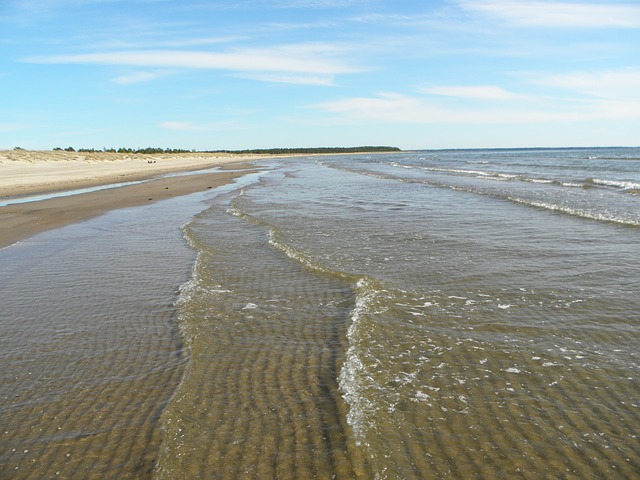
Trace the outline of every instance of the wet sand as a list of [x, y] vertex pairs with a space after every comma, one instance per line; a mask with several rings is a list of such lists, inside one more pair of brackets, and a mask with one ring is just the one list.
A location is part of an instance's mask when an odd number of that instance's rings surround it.
[[121, 154], [95, 153], [82, 155], [65, 152], [0, 152], [0, 198], [22, 195], [47, 193], [94, 186], [151, 179], [160, 175], [173, 172], [192, 171], [219, 166], [222, 171], [216, 173], [160, 178], [142, 183], [70, 196], [0, 207], [0, 249], [37, 233], [91, 218], [114, 209], [129, 207], [205, 190], [227, 183], [233, 178], [246, 173], [253, 167], [242, 162], [260, 157], [230, 155], [218, 157], [204, 154], [160, 155], [139, 155], [134, 160]]

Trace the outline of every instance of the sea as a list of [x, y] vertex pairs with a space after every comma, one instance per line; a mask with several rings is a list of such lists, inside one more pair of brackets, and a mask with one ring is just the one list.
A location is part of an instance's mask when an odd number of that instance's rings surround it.
[[303, 479], [640, 479], [640, 148], [559, 149], [435, 150], [373, 154], [295, 157], [255, 161], [258, 170], [216, 190], [111, 213], [99, 218], [46, 233], [1, 250], [0, 292], [2, 332], [0, 407], [0, 478], [16, 478]]

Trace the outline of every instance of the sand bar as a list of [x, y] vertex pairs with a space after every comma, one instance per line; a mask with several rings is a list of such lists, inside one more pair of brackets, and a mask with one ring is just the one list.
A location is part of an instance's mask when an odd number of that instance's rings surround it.
[[[113, 209], [128, 207], [213, 188], [230, 181], [253, 167], [242, 163], [265, 157], [244, 155], [195, 153], [177, 154], [125, 154], [96, 152], [84, 153], [57, 151], [35, 151], [16, 150], [12, 151], [0, 151], [0, 199], [11, 197], [62, 191], [86, 187], [150, 179], [166, 173], [199, 170], [219, 166], [232, 170], [205, 174], [160, 178], [142, 183], [76, 195], [0, 207], [0, 248], [43, 231], [87, 219]], [[245, 170], [240, 173], [233, 170]]]

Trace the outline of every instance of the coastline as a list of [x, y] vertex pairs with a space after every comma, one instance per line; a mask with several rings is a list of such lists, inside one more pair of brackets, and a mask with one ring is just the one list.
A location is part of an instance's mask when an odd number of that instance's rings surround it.
[[[0, 249], [41, 232], [85, 220], [114, 209], [130, 207], [214, 188], [229, 182], [237, 177], [251, 172], [254, 167], [245, 162], [267, 157], [246, 155], [177, 154], [139, 155], [130, 154], [53, 152], [5, 151], [0, 153], [0, 198], [50, 193], [82, 188], [145, 180], [144, 182], [85, 193], [25, 203], [19, 203], [0, 207]], [[221, 168], [218, 172], [159, 178], [154, 178], [160, 175], [177, 172], [195, 172], [217, 166]]]

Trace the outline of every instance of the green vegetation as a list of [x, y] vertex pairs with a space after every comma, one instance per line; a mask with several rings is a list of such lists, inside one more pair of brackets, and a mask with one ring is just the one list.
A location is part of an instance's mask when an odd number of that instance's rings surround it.
[[218, 151], [224, 153], [249, 154], [266, 154], [270, 155], [297, 154], [322, 154], [345, 153], [390, 152], [396, 152], [401, 150], [397, 147], [383, 146], [361, 146], [359, 147], [323, 147], [301, 148], [284, 148], [262, 149], [234, 150], [233, 151], [225, 150]]
[[[172, 149], [155, 148], [149, 147], [141, 149], [135, 149], [120, 147], [122, 148], [117, 149], [117, 153], [124, 153], [147, 154], [163, 154], [188, 153], [192, 153], [196, 150]], [[104, 151], [116, 152], [116, 149], [105, 149]]]
[[[118, 153], [141, 154], [166, 154], [189, 153], [221, 153], [244, 154], [277, 155], [312, 154], [360, 153], [398, 152], [400, 149], [396, 147], [384, 146], [362, 146], [358, 147], [322, 147], [300, 148], [283, 148], [261, 149], [231, 150], [212, 150], [200, 151], [194, 150], [153, 148], [149, 147], [140, 149], [124, 148], [104, 148], [101, 150], [81, 148], [76, 151], [80, 152], [85, 152], [94, 153], [99, 152]], [[72, 147], [68, 147], [63, 151], [75, 152], [76, 150]], [[62, 148], [56, 147], [53, 151], [62, 151]]]

